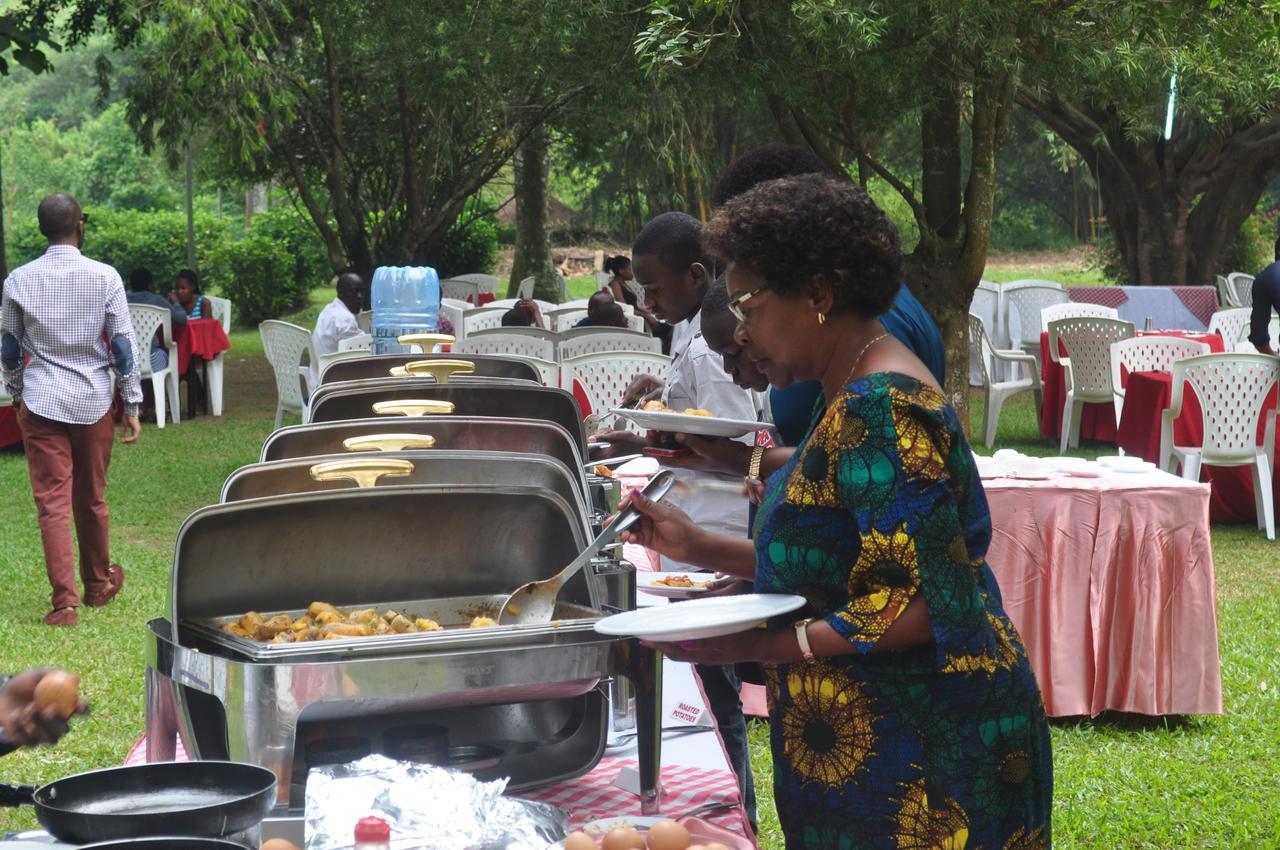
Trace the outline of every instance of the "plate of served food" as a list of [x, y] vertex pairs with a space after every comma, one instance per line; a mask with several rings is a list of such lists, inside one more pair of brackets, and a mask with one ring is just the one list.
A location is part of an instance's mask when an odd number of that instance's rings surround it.
[[648, 402], [642, 409], [617, 408], [610, 412], [618, 416], [630, 420], [640, 427], [650, 430], [671, 433], [683, 433], [713, 437], [734, 438], [771, 427], [768, 422], [715, 418], [707, 410], [693, 409], [678, 411], [667, 408], [660, 402]]
[[637, 589], [657, 596], [676, 598], [695, 596], [706, 593], [715, 577], [716, 573], [662, 572], [637, 572]]
[[705, 596], [678, 604], [637, 609], [606, 617], [596, 622], [595, 629], [598, 633], [614, 636], [627, 636], [656, 641], [694, 640], [739, 633], [750, 630], [772, 618], [792, 612], [806, 605], [804, 597], [790, 594], [741, 594], [729, 596]]
[[598, 819], [585, 824], [580, 831], [573, 832], [562, 842], [550, 846], [549, 850], [591, 850], [602, 847], [648, 848], [652, 850], [682, 850], [695, 846], [728, 850], [747, 850], [756, 846], [744, 837], [724, 828], [695, 817], [685, 817], [677, 821], [657, 817], [635, 816], [623, 816]]

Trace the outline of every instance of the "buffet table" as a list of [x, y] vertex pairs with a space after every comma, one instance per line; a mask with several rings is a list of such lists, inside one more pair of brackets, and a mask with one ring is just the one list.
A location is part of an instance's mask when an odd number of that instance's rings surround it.
[[[1040, 338], [1041, 377], [1043, 389], [1043, 401], [1041, 415], [1041, 437], [1056, 441], [1060, 439], [1067, 388], [1063, 367], [1049, 356], [1048, 334], [1042, 331]], [[1113, 403], [1087, 403], [1083, 404], [1080, 439], [1115, 443], [1117, 438], [1117, 426]], [[1221, 353], [1224, 349], [1220, 335], [1180, 330], [1159, 330], [1147, 332], [1139, 331], [1138, 335], [1154, 335], [1183, 337], [1208, 344], [1212, 353]], [[1060, 350], [1060, 356], [1066, 356], [1065, 350]]]
[[[1172, 387], [1172, 374], [1167, 372], [1136, 372], [1129, 376], [1126, 386], [1126, 401], [1118, 428], [1117, 443], [1127, 454], [1138, 456], [1154, 463], [1159, 463], [1162, 412], [1170, 406]], [[1212, 522], [1251, 523], [1257, 521], [1251, 467], [1223, 467], [1203, 466], [1201, 478], [1213, 484], [1208, 512]], [[1196, 393], [1190, 386], [1184, 394], [1183, 410], [1174, 424], [1174, 441], [1176, 445], [1197, 446], [1203, 443], [1203, 413]], [[1264, 410], [1274, 410], [1277, 402], [1276, 390], [1273, 386]], [[1259, 422], [1258, 441], [1263, 441], [1265, 417]], [[1280, 488], [1273, 479], [1273, 490], [1280, 501]]]
[[1154, 470], [1140, 474], [1116, 473], [1100, 478], [1054, 477], [1040, 482], [999, 478], [984, 482], [994, 530], [987, 558], [999, 583], [1005, 607], [1025, 642], [1049, 716], [1095, 715], [1106, 710], [1153, 715], [1222, 713], [1213, 562], [1208, 523], [1209, 487]]

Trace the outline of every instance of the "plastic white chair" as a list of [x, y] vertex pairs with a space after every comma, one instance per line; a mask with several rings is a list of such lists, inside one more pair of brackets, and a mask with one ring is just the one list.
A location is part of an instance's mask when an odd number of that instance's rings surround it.
[[[978, 288], [974, 291], [969, 308], [969, 313], [979, 318], [982, 323], [988, 342], [993, 349], [1000, 347], [1000, 340], [998, 322], [999, 290], [985, 280], [980, 282]], [[971, 359], [970, 370], [970, 385], [981, 386], [984, 379], [976, 362], [976, 358], [983, 357], [981, 348], [975, 344], [975, 338], [971, 333], [970, 340]], [[984, 364], [988, 377], [997, 377], [1001, 374], [996, 369], [996, 363], [989, 360]]]
[[[211, 412], [213, 416], [222, 416], [223, 404], [223, 392], [225, 361], [225, 352], [220, 352], [214, 359], [206, 362], [205, 369], [210, 398]], [[225, 333], [230, 334], [233, 321], [233, 302], [229, 299], [216, 296], [206, 296], [211, 303], [213, 318], [219, 320]]]
[[[983, 441], [988, 448], [992, 447], [997, 434], [999, 416], [1004, 402], [1008, 399], [1027, 391], [1034, 392], [1038, 421], [1043, 401], [1042, 387], [1039, 373], [1036, 369], [1034, 357], [1019, 350], [998, 350], [991, 345], [981, 317], [970, 313], [969, 318], [970, 346], [976, 350], [982, 380], [984, 407]], [[1021, 364], [1026, 367], [1027, 377], [1001, 381], [993, 380], [987, 365], [989, 361], [995, 363]]]
[[465, 323], [464, 318], [467, 311], [455, 306], [456, 302], [453, 302], [450, 298], [451, 303], [445, 304], [443, 298], [439, 310], [439, 314], [442, 319], [446, 319], [452, 325], [454, 338], [463, 338], [465, 335]]
[[543, 384], [549, 387], [561, 387], [561, 369], [560, 364], [550, 360], [546, 360], [539, 358], [525, 356], [521, 358], [537, 367], [540, 373]]
[[[454, 344], [452, 351], [462, 354], [494, 354], [509, 355], [546, 361], [555, 362], [555, 342], [551, 339], [521, 333], [501, 333], [496, 331], [470, 335]], [[503, 328], [502, 331], [531, 330], [527, 328]]]
[[552, 330], [559, 332], [575, 328], [575, 324], [588, 316], [588, 311], [584, 309], [558, 309], [546, 315], [547, 320], [551, 324]]
[[[1069, 447], [1078, 447], [1084, 402], [1114, 403], [1110, 355], [1111, 344], [1135, 336], [1134, 324], [1126, 321], [1097, 317], [1077, 317], [1057, 320], [1049, 323], [1049, 350], [1053, 361], [1062, 365], [1067, 389], [1064, 407], [1060, 451], [1064, 455]], [[1060, 345], [1066, 349], [1065, 355], [1060, 355]]]
[[[1280, 359], [1264, 354], [1210, 354], [1178, 361], [1172, 365], [1172, 390], [1170, 407], [1161, 413], [1160, 467], [1172, 473], [1175, 462], [1180, 465], [1183, 479], [1199, 481], [1201, 466], [1252, 466], [1257, 526], [1264, 529], [1269, 540], [1275, 538], [1272, 481], [1277, 410], [1263, 410], [1269, 391], [1280, 376]], [[1185, 387], [1189, 384], [1193, 387], [1200, 403], [1204, 438], [1201, 446], [1179, 446], [1174, 444], [1174, 423], [1181, 413]], [[1264, 445], [1256, 445], [1259, 417], [1265, 417]]]
[[647, 334], [624, 329], [594, 327], [587, 327], [567, 330], [560, 333], [557, 351], [559, 361], [600, 352], [632, 351], [656, 353], [661, 353], [661, 341]]
[[371, 334], [365, 333], [353, 336], [338, 341], [337, 352], [358, 351], [367, 351], [371, 349], [373, 339]]
[[467, 338], [480, 331], [502, 328], [501, 319], [507, 308], [493, 308], [485, 307], [464, 312], [460, 333], [456, 335], [461, 338]]
[[373, 310], [361, 310], [356, 315], [357, 326], [365, 333], [371, 333], [372, 328]]
[[477, 285], [480, 293], [492, 294], [496, 295], [500, 282], [499, 278], [491, 274], [479, 273], [468, 273], [453, 277], [452, 280], [460, 281], [468, 283], [473, 283]]
[[1174, 362], [1182, 359], [1208, 354], [1211, 350], [1209, 344], [1185, 338], [1166, 336], [1136, 336], [1112, 344], [1110, 352], [1112, 386], [1117, 424], [1122, 414], [1125, 392], [1122, 380], [1124, 374], [1139, 371], [1170, 371]]
[[[180, 424], [179, 377], [177, 363], [177, 347], [173, 336], [171, 312], [166, 308], [143, 304], [129, 304], [129, 313], [134, 331], [135, 345], [139, 362], [141, 379], [150, 378], [154, 395], [157, 427], [165, 428], [165, 410], [167, 403], [174, 424]], [[161, 343], [168, 353], [168, 364], [166, 368], [157, 372], [152, 370], [150, 355], [152, 341], [158, 329], [161, 333]]]
[[530, 299], [511, 298], [495, 300], [486, 304], [484, 308], [498, 308], [509, 309], [517, 304], [520, 300], [532, 300], [538, 307], [545, 317], [547, 313], [560, 308], [561, 306], [548, 301], [537, 299]]
[[478, 304], [481, 289], [478, 282], [457, 278], [449, 278], [440, 281], [442, 298], [446, 298], [470, 302], [474, 304]]
[[1215, 283], [1217, 291], [1218, 302], [1220, 309], [1226, 309], [1240, 306], [1234, 302], [1234, 294], [1226, 277], [1219, 275], [1215, 275]]
[[1001, 292], [1000, 324], [1003, 329], [1002, 342], [1007, 341], [1007, 348], [1020, 348], [1038, 358], [1039, 352], [1039, 333], [1042, 326], [1040, 315], [1042, 310], [1051, 305], [1068, 303], [1069, 298], [1064, 288], [1051, 282], [1035, 281], [1019, 281], [1003, 285]]
[[1238, 343], [1246, 338], [1249, 332], [1252, 307], [1237, 307], [1232, 309], [1218, 310], [1212, 314], [1208, 327], [1208, 333], [1220, 335], [1223, 339], [1225, 352], [1234, 352]]
[[297, 414], [306, 422], [308, 415], [308, 403], [303, 395], [300, 381], [310, 375], [310, 369], [302, 365], [303, 354], [310, 351], [311, 334], [306, 328], [278, 320], [268, 320], [258, 325], [266, 356], [274, 372], [277, 391], [277, 404], [274, 428], [279, 429], [285, 412]]
[[[632, 351], [606, 351], [561, 360], [561, 386], [572, 392], [576, 383], [581, 387], [593, 414], [600, 415], [621, 405], [626, 388], [637, 375], [647, 373], [664, 379], [672, 359], [659, 353]], [[640, 433], [644, 430], [627, 421], [626, 428]]]
[[1086, 302], [1068, 302], [1046, 306], [1041, 311], [1041, 332], [1047, 332], [1049, 322], [1060, 319], [1076, 317], [1092, 317], [1118, 319], [1118, 312], [1115, 308]]
[[529, 299], [533, 297], [536, 281], [536, 277], [529, 276], [522, 279], [519, 283], [517, 289], [517, 298], [524, 299]]
[[1255, 276], [1239, 272], [1233, 272], [1227, 275], [1228, 288], [1233, 296], [1234, 306], [1245, 308], [1252, 307], [1252, 287]]
[[612, 273], [596, 270], [594, 274], [597, 290], [603, 289], [608, 287], [613, 277]]
[[[1274, 349], [1280, 343], [1280, 318], [1273, 312], [1268, 325], [1268, 337]], [[1259, 353], [1255, 345], [1247, 339], [1248, 335], [1247, 332], [1244, 337], [1236, 343], [1233, 351], [1241, 353]]]

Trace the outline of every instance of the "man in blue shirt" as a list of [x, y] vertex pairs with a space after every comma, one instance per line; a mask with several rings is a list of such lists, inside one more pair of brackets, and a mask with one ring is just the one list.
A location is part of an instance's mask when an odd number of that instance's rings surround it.
[[1256, 276], [1252, 285], [1252, 310], [1248, 340], [1261, 353], [1275, 355], [1278, 351], [1271, 345], [1269, 326], [1273, 309], [1280, 312], [1280, 239], [1276, 239], [1275, 248], [1276, 261]]

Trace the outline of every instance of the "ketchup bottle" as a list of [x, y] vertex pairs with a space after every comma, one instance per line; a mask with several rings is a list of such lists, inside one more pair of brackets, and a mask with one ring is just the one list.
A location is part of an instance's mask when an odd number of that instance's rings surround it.
[[386, 820], [376, 816], [367, 816], [359, 821], [355, 827], [354, 840], [354, 850], [390, 850], [391, 829]]

